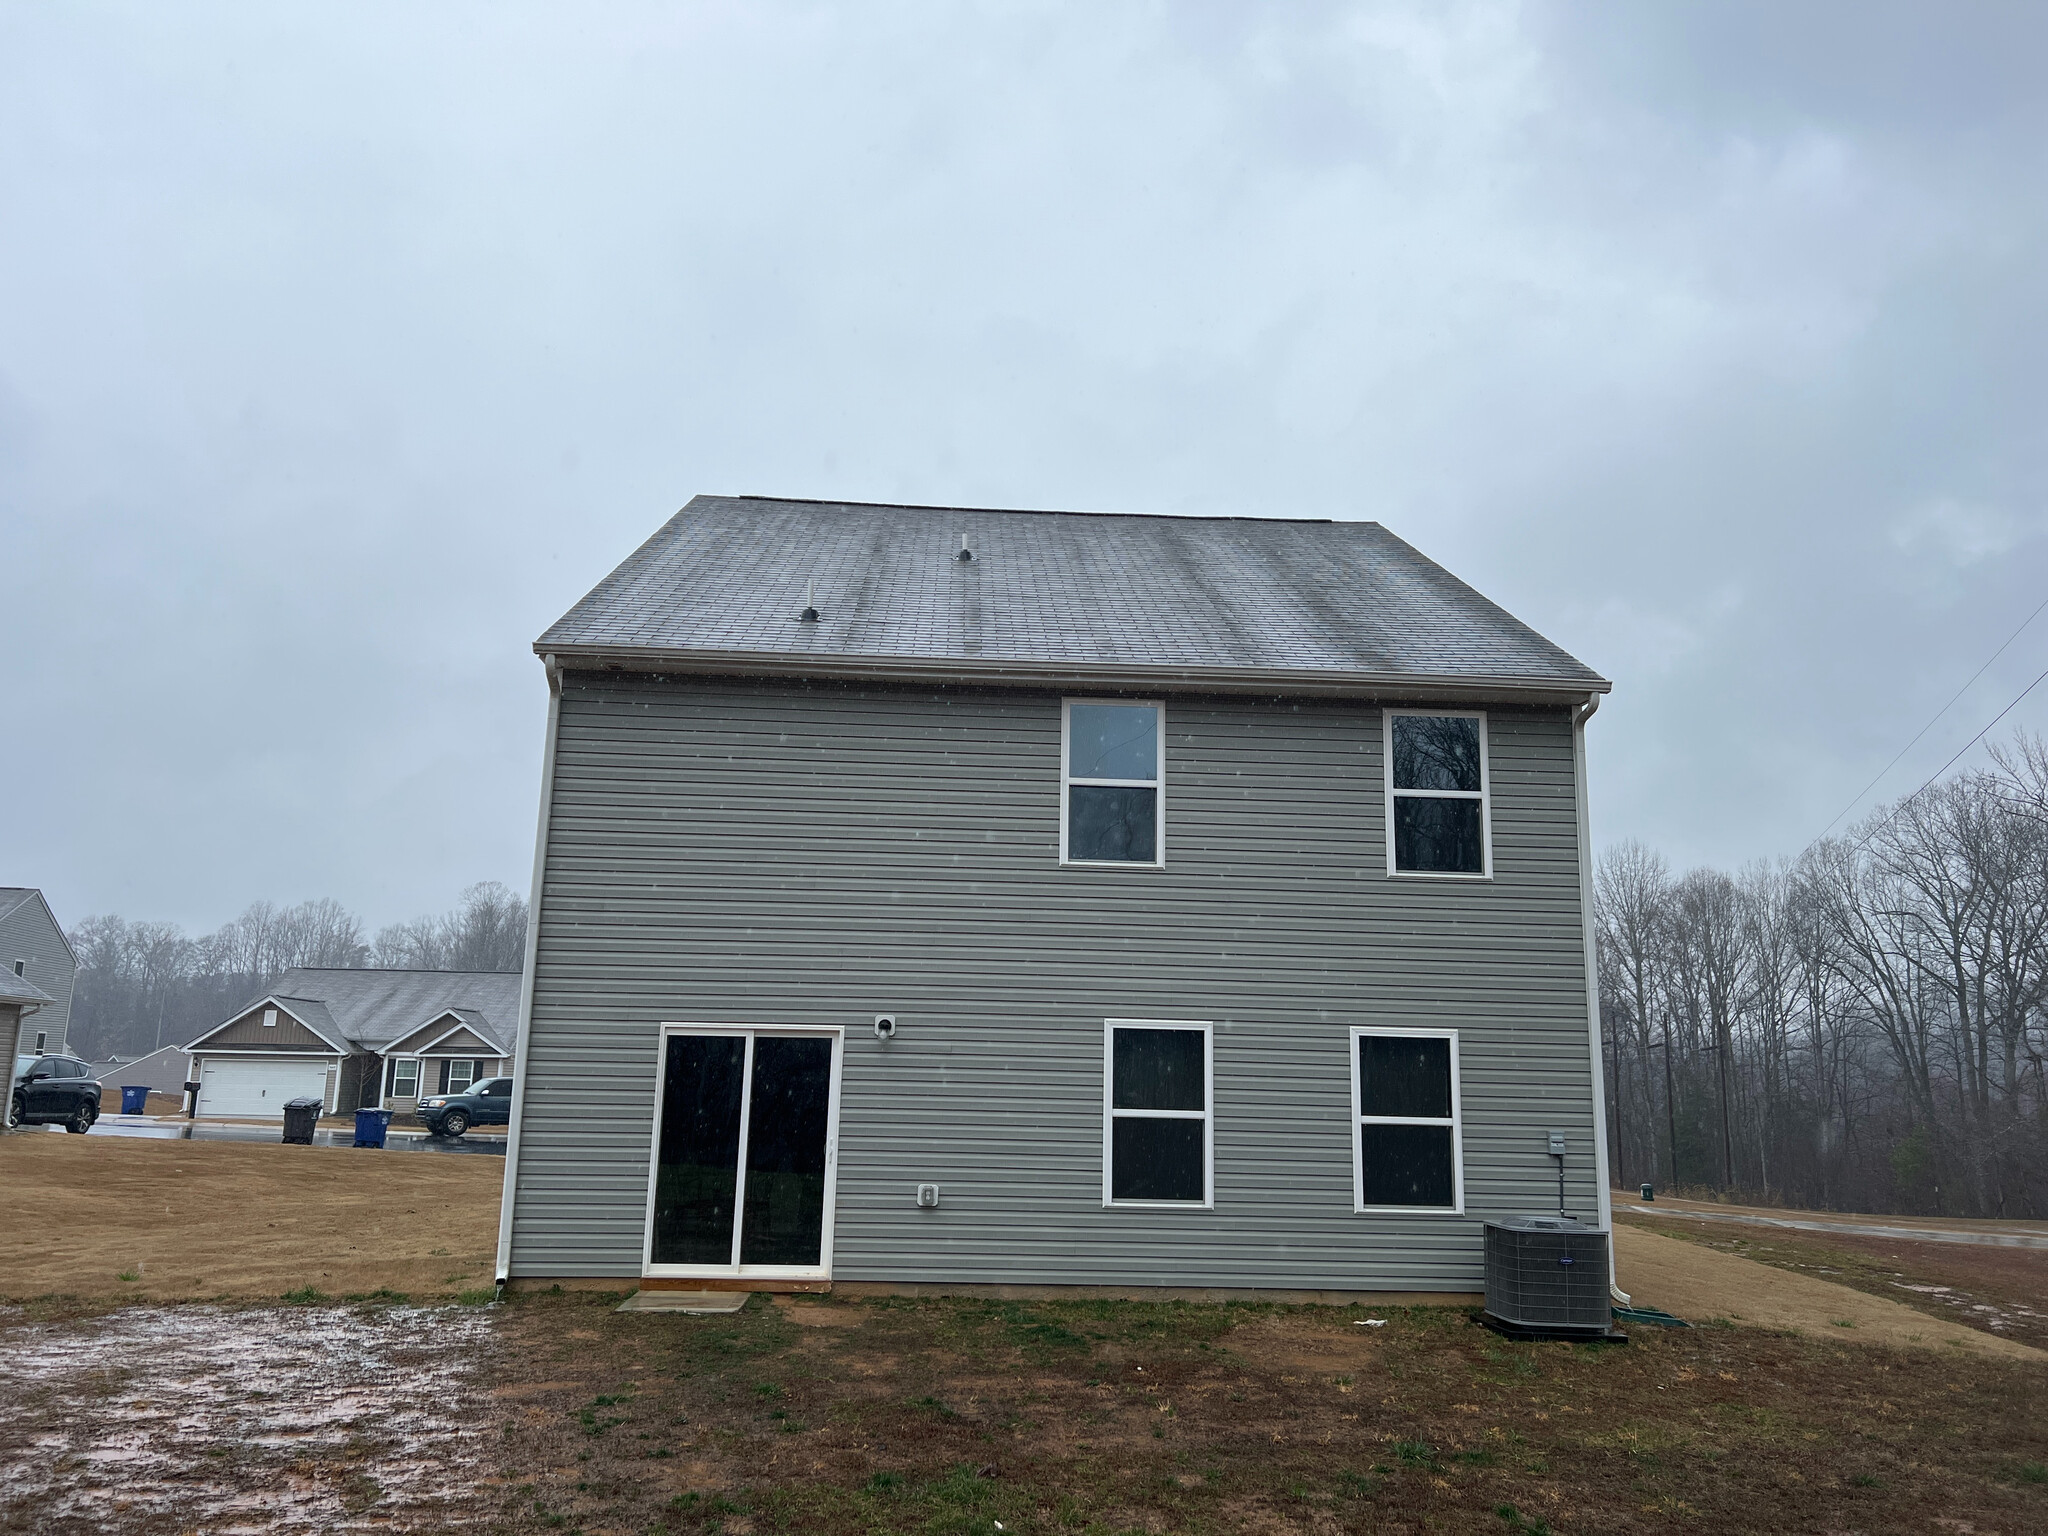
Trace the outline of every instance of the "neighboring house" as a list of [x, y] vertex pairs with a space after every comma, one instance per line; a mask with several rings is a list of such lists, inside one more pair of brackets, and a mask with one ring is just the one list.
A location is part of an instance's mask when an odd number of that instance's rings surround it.
[[110, 1095], [122, 1088], [130, 1086], [147, 1086], [152, 1092], [181, 1097], [186, 1082], [190, 1080], [190, 1060], [183, 1047], [167, 1046], [130, 1061], [115, 1059], [91, 1064], [94, 1075]]
[[[55, 1000], [47, 993], [9, 969], [0, 970], [0, 1061], [5, 1063], [7, 1092], [12, 1093], [17, 1065], [25, 1058], [31, 1059], [42, 1052], [33, 1045], [38, 1031], [34, 1024], [42, 1010], [52, 1006]], [[0, 1131], [6, 1131], [5, 1116], [0, 1116]]]
[[636, 1277], [655, 1285], [1027, 1286], [1467, 1294], [1481, 1289], [1483, 1219], [1558, 1208], [1560, 1134], [1567, 1208], [1604, 1229], [1608, 1211], [1590, 937], [1583, 726], [1609, 683], [1374, 523], [983, 512], [701, 496], [694, 500], [536, 643], [551, 688], [527, 978], [498, 1267], [505, 1278]]
[[39, 889], [0, 886], [0, 968], [25, 980], [49, 998], [22, 1033], [20, 1051], [28, 1054], [61, 1053], [68, 1049], [68, 1026], [77, 966], [76, 956]]
[[374, 1106], [409, 1112], [423, 1094], [459, 1091], [480, 1078], [509, 1073], [520, 988], [519, 973], [300, 968], [286, 972], [273, 989], [180, 1050], [190, 1055], [193, 1080], [201, 1083], [195, 1113], [203, 1117], [271, 1117], [294, 1096], [318, 1096], [327, 1113]]

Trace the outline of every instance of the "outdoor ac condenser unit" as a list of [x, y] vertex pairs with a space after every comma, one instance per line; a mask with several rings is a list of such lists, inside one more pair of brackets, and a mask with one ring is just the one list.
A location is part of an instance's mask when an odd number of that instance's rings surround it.
[[1485, 1321], [1500, 1331], [1524, 1337], [1592, 1338], [1609, 1336], [1613, 1328], [1609, 1294], [1609, 1234], [1562, 1216], [1513, 1216], [1485, 1223]]

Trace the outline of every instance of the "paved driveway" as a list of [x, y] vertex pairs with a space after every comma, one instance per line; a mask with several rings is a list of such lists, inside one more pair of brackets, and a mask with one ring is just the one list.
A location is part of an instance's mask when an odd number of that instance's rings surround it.
[[[87, 1134], [173, 1140], [280, 1143], [282, 1127], [188, 1120], [166, 1121], [155, 1117], [104, 1115]], [[387, 1149], [504, 1156], [505, 1137], [469, 1135], [456, 1139], [429, 1137], [423, 1131], [394, 1129], [387, 1134]], [[314, 1130], [314, 1146], [353, 1146], [352, 1130], [322, 1127]], [[69, 1134], [54, 1126], [44, 1129], [57, 1134]]]

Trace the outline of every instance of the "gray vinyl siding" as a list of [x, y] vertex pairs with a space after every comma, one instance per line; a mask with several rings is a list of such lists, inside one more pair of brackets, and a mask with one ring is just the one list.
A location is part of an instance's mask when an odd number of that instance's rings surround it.
[[68, 1051], [68, 1025], [76, 968], [70, 952], [53, 917], [39, 895], [33, 894], [0, 919], [0, 966], [11, 972], [16, 959], [26, 960], [25, 978], [55, 1000], [21, 1020], [25, 1051], [38, 1032], [47, 1033], [46, 1051]]
[[[1489, 712], [1494, 880], [1482, 883], [1387, 878], [1379, 708], [1355, 702], [1168, 699], [1166, 868], [1063, 868], [1058, 864], [1060, 703], [1058, 695], [568, 678], [563, 688], [547, 837], [510, 1261], [513, 1275], [633, 1275], [640, 1269], [660, 1023], [843, 1025], [846, 1031], [833, 1269], [837, 1280], [1477, 1290], [1481, 1218], [1556, 1206], [1548, 1130], [1569, 1136], [1568, 1203], [1583, 1216], [1598, 1210], [1570, 723], [1562, 710]], [[1214, 1023], [1215, 1210], [1104, 1209], [1102, 1202], [1103, 1024], [1109, 1017], [1204, 1020]], [[1354, 1213], [1348, 1028], [1378, 1025], [1461, 1031], [1465, 1216]], [[938, 1211], [913, 1206], [918, 1181], [942, 1185]], [[876, 1012], [900, 1016], [896, 1040], [873, 1038]]]

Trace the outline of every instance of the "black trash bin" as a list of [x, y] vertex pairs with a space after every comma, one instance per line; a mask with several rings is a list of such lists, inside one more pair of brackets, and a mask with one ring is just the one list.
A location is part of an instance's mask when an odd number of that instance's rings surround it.
[[284, 1106], [284, 1124], [282, 1140], [286, 1143], [311, 1145], [316, 1124], [324, 1103], [320, 1098], [308, 1096], [291, 1099]]

